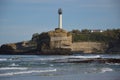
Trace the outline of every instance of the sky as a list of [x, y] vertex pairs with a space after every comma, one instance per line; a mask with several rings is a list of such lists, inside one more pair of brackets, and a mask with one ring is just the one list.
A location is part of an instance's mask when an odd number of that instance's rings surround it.
[[35, 33], [39, 33], [48, 31], [53, 30], [58, 27], [58, 9], [61, 8], [62, 8], [63, 14], [63, 29], [70, 31], [74, 29], [79, 29], [77, 30], [86, 29], [99, 29], [103, 30], [110, 29], [116, 29], [120, 28], [120, 0], [0, 0], [0, 45], [10, 43], [19, 42], [23, 41], [30, 40], [33, 34]]

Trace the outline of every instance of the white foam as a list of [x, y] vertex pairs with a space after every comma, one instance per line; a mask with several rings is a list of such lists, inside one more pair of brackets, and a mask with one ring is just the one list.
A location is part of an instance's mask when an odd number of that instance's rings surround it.
[[120, 63], [114, 63], [114, 65], [120, 65]]
[[51, 64], [50, 64], [51, 67], [55, 65]]
[[105, 64], [112, 65], [120, 65], [120, 63], [107, 63]]
[[26, 71], [14, 72], [6, 73], [0, 74], [0, 76], [9, 76], [22, 74], [27, 74], [36, 73], [49, 72], [53, 72], [58, 71], [56, 69], [52, 69], [50, 70], [34, 70]]
[[29, 68], [23, 67], [3, 67], [5, 68], [0, 68], [0, 70], [27, 70]]
[[97, 56], [70, 56], [70, 58], [100, 58], [102, 56], [99, 55], [95, 55]]
[[46, 61], [51, 61], [59, 59], [65, 59], [70, 57], [71, 56], [67, 56], [63, 57], [59, 57], [49, 58], [42, 58], [36, 59], [34, 60]]
[[43, 58], [39, 59], [36, 60], [39, 60], [44, 61], [55, 60], [55, 58]]
[[102, 68], [101, 70], [101, 74], [102, 73], [113, 71], [113, 69], [109, 68]]
[[17, 64], [13, 63], [8, 66], [20, 66]]
[[44, 58], [42, 58], [32, 59], [36, 61], [36, 60], [39, 61], [48, 61], [59, 60], [60, 58], [60, 60], [64, 59], [75, 58], [83, 58], [81, 59], [85, 58], [83, 59], [90, 58], [100, 58], [101, 56], [100, 55], [96, 55], [92, 56], [93, 55], [85, 56], [87, 55], [83, 56], [61, 56], [57, 57], [59, 56], [55, 57], [51, 57], [45, 58], [47, 57]]
[[7, 61], [7, 59], [3, 58], [4, 59], [0, 59], [0, 61]]

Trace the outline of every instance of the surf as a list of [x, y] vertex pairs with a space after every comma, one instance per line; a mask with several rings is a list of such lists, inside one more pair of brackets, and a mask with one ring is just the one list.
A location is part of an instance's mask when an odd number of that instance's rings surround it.
[[56, 69], [51, 69], [47, 70], [31, 70], [25, 71], [13, 72], [0, 74], [0, 76], [8, 76], [19, 75], [26, 74], [39, 73], [52, 72], [56, 72], [58, 70]]

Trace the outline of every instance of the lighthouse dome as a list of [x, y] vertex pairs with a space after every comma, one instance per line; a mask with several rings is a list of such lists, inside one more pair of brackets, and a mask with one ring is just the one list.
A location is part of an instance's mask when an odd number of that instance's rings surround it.
[[58, 14], [62, 14], [62, 9], [60, 7], [58, 10]]

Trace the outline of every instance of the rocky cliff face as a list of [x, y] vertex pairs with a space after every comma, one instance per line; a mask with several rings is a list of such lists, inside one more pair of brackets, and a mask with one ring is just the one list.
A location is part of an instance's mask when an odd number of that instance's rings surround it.
[[24, 54], [22, 53], [28, 54], [26, 53], [31, 54], [31, 53], [34, 54], [44, 54], [42, 55], [46, 54], [44, 55], [48, 54], [51, 55], [49, 54], [54, 55], [52, 54], [57, 55], [63, 55], [61, 54], [66, 55], [71, 54], [71, 50], [72, 38], [71, 34], [66, 31], [62, 29], [56, 29], [53, 31], [45, 32], [40, 34], [36, 36], [33, 37], [31, 41], [26, 41], [17, 43], [7, 44], [2, 45], [0, 49], [0, 53], [2, 54], [6, 53], [4, 54], [21, 54], [19, 53]]
[[111, 42], [110, 41], [109, 46], [106, 52], [109, 53], [120, 53], [120, 40], [115, 41]]
[[88, 53], [105, 53], [106, 49], [107, 49], [107, 45], [105, 43], [95, 42], [74, 42], [72, 45], [72, 51], [76, 52], [77, 50], [77, 52]]
[[70, 54], [71, 54], [71, 49], [72, 39], [72, 35], [66, 31], [62, 29], [56, 28], [58, 29], [53, 30], [55, 31], [51, 31], [44, 33], [40, 34], [37, 40], [37, 50], [43, 53], [44, 54], [59, 54], [57, 55], [63, 54], [67, 54], [65, 55]]
[[72, 39], [72, 35], [68, 32], [62, 29], [55, 29], [55, 31], [53, 31], [49, 32], [50, 42], [50, 47], [51, 49], [58, 48], [67, 48], [71, 49]]
[[7, 44], [3, 44], [0, 48], [0, 54], [13, 54], [22, 53], [29, 52], [36, 49], [35, 45], [31, 44], [31, 42], [29, 41], [22, 41], [24, 42], [13, 43]]
[[[70, 53], [71, 51], [70, 49], [66, 49], [58, 48], [50, 49], [44, 48], [46, 46], [42, 45], [44, 47], [41, 47], [45, 49], [42, 49], [45, 51], [41, 53], [35, 53], [37, 52], [37, 48], [34, 44], [34, 46], [27, 42], [19, 42], [21, 43], [6, 44], [2, 45], [0, 48], [0, 54], [25, 54], [23, 53], [28, 54], [46, 54], [44, 55], [50, 54], [48, 55], [55, 54], [55, 55], [58, 54], [65, 55]], [[97, 42], [75, 42], [71, 44], [71, 46], [72, 52], [76, 52], [89, 53], [120, 53], [120, 43], [118, 42], [112, 42], [108, 44]], [[62, 52], [63, 53], [58, 53], [58, 52]]]
[[[26, 53], [31, 54], [58, 54], [56, 55], [60, 54], [64, 54], [65, 55], [70, 53], [71, 55], [71, 51], [74, 52], [91, 53], [120, 53], [120, 35], [118, 39], [119, 40], [115, 39], [117, 41], [110, 40], [111, 41], [110, 44], [108, 40], [108, 43], [106, 44], [101, 41], [100, 43], [100, 41], [98, 42], [99, 41], [94, 42], [90, 41], [82, 42], [84, 41], [80, 42], [72, 42], [73, 39], [71, 33], [68, 32], [62, 29], [56, 28], [58, 29], [56, 29], [52, 31], [46, 32], [39, 34], [35, 34], [30, 41], [26, 41], [15, 43], [9, 44], [5, 44], [0, 47], [0, 54], [28, 54]], [[86, 37], [88, 37], [87, 35]], [[98, 35], [97, 37], [99, 37]], [[79, 38], [81, 38], [80, 36]]]

